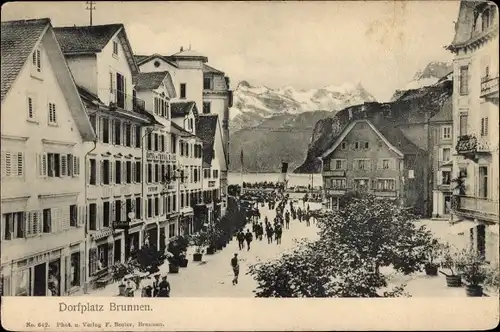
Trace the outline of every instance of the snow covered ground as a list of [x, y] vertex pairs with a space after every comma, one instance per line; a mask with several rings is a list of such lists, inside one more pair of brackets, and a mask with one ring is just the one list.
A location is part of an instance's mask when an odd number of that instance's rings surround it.
[[[310, 227], [306, 226], [305, 222], [300, 223], [296, 220], [292, 220], [289, 230], [284, 229], [282, 245], [268, 244], [265, 238], [261, 241], [253, 239], [250, 251], [238, 249], [237, 240], [233, 240], [221, 251], [217, 252], [213, 255], [203, 255], [203, 262], [192, 262], [193, 247], [188, 252], [190, 261], [187, 268], [181, 268], [179, 274], [168, 274], [168, 279], [171, 285], [171, 297], [253, 297], [253, 291], [258, 284], [251, 276], [246, 274], [250, 265], [262, 260], [268, 260], [277, 258], [284, 252], [294, 247], [294, 240], [304, 238], [313, 239], [317, 237], [317, 227], [312, 223]], [[414, 297], [466, 297], [465, 288], [450, 288], [446, 286], [445, 278], [442, 274], [432, 277], [426, 276], [424, 272], [407, 276], [396, 273], [388, 267], [382, 271], [392, 276], [390, 286], [395, 286], [406, 283], [405, 291]], [[233, 286], [231, 281], [233, 277], [230, 261], [234, 253], [238, 253], [240, 264], [240, 273], [238, 285]], [[105, 289], [91, 291], [91, 296], [117, 296], [118, 290], [118, 283], [108, 285]], [[443, 237], [444, 228], [439, 221], [422, 221], [427, 224], [431, 223], [430, 227], [439, 237]], [[262, 218], [268, 216], [269, 220], [274, 219], [275, 211], [269, 211], [266, 207], [260, 207]], [[168, 273], [168, 264], [164, 264], [161, 268], [161, 275]], [[319, 209], [319, 204], [310, 203], [310, 209]], [[135, 296], [140, 296], [139, 290]]]

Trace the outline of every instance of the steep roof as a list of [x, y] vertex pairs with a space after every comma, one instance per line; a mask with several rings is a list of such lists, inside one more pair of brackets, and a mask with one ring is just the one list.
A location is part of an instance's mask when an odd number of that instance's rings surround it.
[[435, 122], [452, 122], [453, 118], [453, 114], [452, 113], [453, 109], [452, 102], [452, 98], [450, 97], [442, 106], [439, 112], [428, 120], [432, 123]]
[[139, 70], [136, 62], [123, 24], [108, 24], [106, 25], [83, 26], [61, 27], [54, 28], [58, 40], [62, 50], [65, 55], [80, 54], [92, 54], [101, 52], [105, 46], [109, 43], [112, 37], [118, 33], [123, 33], [121, 40], [123, 48], [130, 66], [134, 72], [138, 72]]
[[210, 73], [214, 74], [225, 75], [225, 73], [206, 64], [203, 64], [203, 72], [206, 73]]
[[214, 151], [214, 146], [218, 120], [218, 114], [201, 114], [196, 122], [196, 133], [199, 138], [203, 141], [203, 163], [210, 167], [212, 162]]
[[45, 18], [41, 19], [23, 20], [1, 22], [1, 101], [5, 96], [17, 78], [27, 59], [42, 36], [42, 34], [48, 27], [50, 23], [50, 18]]
[[187, 131], [183, 128], [174, 122], [173, 121], [171, 122], [172, 132], [175, 134], [179, 134], [180, 136], [187, 137], [195, 136], [195, 135]]
[[415, 154], [421, 152], [421, 149], [407, 138], [403, 133], [400, 128], [395, 127], [390, 121], [386, 121], [382, 120], [375, 123], [371, 122], [379, 132], [395, 147], [404, 154]]
[[151, 72], [135, 73], [133, 76], [133, 81], [136, 90], [151, 90], [156, 89], [161, 86], [164, 81], [170, 98], [176, 97], [175, 89], [170, 73], [166, 71], [162, 71], [160, 72]]
[[179, 117], [183, 117], [187, 115], [192, 111], [193, 111], [197, 117], [198, 113], [196, 106], [196, 104], [193, 100], [188, 102], [178, 102], [172, 103], [170, 104], [171, 112], [171, 117], [174, 118]]

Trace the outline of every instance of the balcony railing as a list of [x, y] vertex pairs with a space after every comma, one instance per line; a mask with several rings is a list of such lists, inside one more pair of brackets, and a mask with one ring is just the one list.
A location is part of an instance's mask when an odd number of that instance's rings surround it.
[[128, 111], [138, 111], [139, 108], [145, 110], [145, 101], [136, 97], [133, 95], [128, 94], [122, 91], [115, 89], [110, 91], [110, 107], [114, 107]]
[[341, 177], [345, 177], [346, 171], [344, 170], [324, 170], [322, 175], [325, 176], [332, 176]]
[[456, 211], [459, 215], [461, 215], [472, 218], [482, 219], [486, 219], [491, 221], [498, 222], [499, 212], [499, 204], [498, 200], [496, 201], [484, 198], [465, 196], [458, 196]]
[[480, 97], [486, 97], [494, 94], [498, 94], [499, 90], [499, 81], [498, 72], [497, 74], [491, 75], [487, 75], [481, 78], [481, 90]]
[[491, 146], [489, 142], [484, 138], [478, 138], [473, 135], [463, 135], [458, 137], [456, 148], [457, 153], [466, 157], [470, 159], [477, 159], [477, 154], [486, 153], [491, 153]]

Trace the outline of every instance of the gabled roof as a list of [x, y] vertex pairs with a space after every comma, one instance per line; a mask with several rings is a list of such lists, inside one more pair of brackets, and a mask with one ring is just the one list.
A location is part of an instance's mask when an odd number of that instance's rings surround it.
[[89, 119], [84, 105], [78, 91], [64, 56], [60, 48], [51, 24], [50, 19], [39, 19], [37, 20], [29, 20], [2, 22], [1, 28], [2, 86], [2, 102], [9, 91], [15, 83], [20, 73], [27, 63], [31, 63], [32, 59], [31, 55], [36, 47], [42, 43], [46, 46], [45, 51], [46, 57], [51, 67], [57, 81], [58, 86], [62, 91], [72, 117], [80, 134], [81, 138], [85, 141], [94, 141], [96, 136]]
[[50, 24], [50, 19], [45, 18], [41, 19], [24, 20], [1, 22], [1, 101], [5, 96], [17, 78], [27, 59], [32, 53], [37, 44]]
[[203, 114], [198, 117], [196, 124], [196, 134], [203, 142], [203, 162], [210, 167], [212, 162], [214, 151], [215, 136], [217, 131], [218, 115], [216, 114]]
[[126, 34], [125, 28], [123, 24], [109, 24], [105, 25], [85, 26], [60, 27], [54, 29], [58, 40], [65, 55], [91, 54], [100, 53], [110, 41], [112, 37], [120, 33], [122, 33], [120, 40], [130, 66], [133, 72], [139, 72], [139, 69], [135, 60], [130, 43]]
[[168, 56], [162, 55], [155, 53], [156, 54], [148, 55], [134, 55], [134, 57], [136, 61], [139, 66], [156, 58], [158, 58], [177, 68], [178, 67], [174, 60], [172, 59]]
[[144, 90], [153, 90], [158, 89], [164, 82], [170, 98], [175, 98], [176, 96], [175, 88], [171, 77], [170, 73], [166, 71], [160, 72], [149, 72], [137, 73], [133, 75], [133, 83], [137, 91]]
[[195, 51], [190, 49], [186, 49], [186, 50], [181, 49], [180, 52], [173, 54], [170, 57], [175, 59], [176, 58], [195, 59], [200, 60], [204, 62], [207, 62], [208, 60], [209, 59], [205, 56]]
[[364, 122], [368, 124], [385, 144], [393, 151], [402, 157], [406, 154], [415, 154], [421, 150], [405, 136], [399, 128], [395, 127], [388, 121], [380, 121], [375, 124], [369, 120], [363, 119], [365, 120], [357, 120], [353, 121], [346, 126], [344, 128], [331, 147], [321, 154], [319, 158], [324, 158], [333, 153], [340, 144], [356, 125], [356, 124]]
[[172, 103], [170, 104], [171, 112], [171, 116], [172, 118], [183, 117], [187, 116], [192, 110], [196, 118], [198, 116], [198, 112], [195, 101], [190, 101], [188, 102], [178, 102]]
[[177, 124], [175, 122], [171, 121], [171, 125], [172, 133], [177, 134], [183, 137], [190, 137], [195, 136], [195, 135], [187, 131], [183, 128]]
[[203, 64], [203, 72], [206, 73], [210, 73], [214, 74], [225, 75], [225, 73], [206, 64]]

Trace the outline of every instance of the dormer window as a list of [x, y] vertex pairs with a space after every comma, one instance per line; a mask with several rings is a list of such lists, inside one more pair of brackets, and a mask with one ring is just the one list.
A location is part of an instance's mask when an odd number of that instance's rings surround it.
[[180, 97], [181, 99], [185, 99], [186, 97], [186, 83], [181, 83], [180, 86]]
[[41, 67], [41, 51], [38, 47], [37, 49], [35, 49], [32, 55], [32, 62], [33, 66], [36, 70], [36, 71], [40, 73], [42, 68]]
[[211, 77], [205, 77], [204, 80], [204, 84], [203, 89], [204, 89], [208, 90], [213, 89], [213, 81]]
[[117, 41], [113, 41], [113, 54], [114, 56], [118, 56], [118, 43]]

